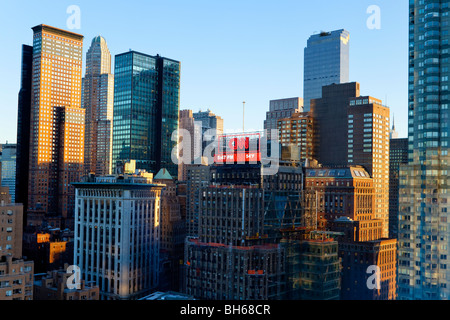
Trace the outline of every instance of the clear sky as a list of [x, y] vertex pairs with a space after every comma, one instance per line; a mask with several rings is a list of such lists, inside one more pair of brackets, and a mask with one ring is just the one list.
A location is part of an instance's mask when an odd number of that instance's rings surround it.
[[[269, 100], [303, 96], [303, 64], [304, 48], [310, 35], [323, 31], [345, 29], [350, 32], [350, 80], [361, 82], [361, 95], [370, 95], [380, 99], [391, 108], [400, 137], [407, 137], [408, 67], [408, 0], [192, 0], [88, 0], [2, 0], [0, 16], [0, 142], [16, 143], [17, 97], [20, 85], [21, 44], [32, 44], [32, 27], [42, 23], [85, 35], [83, 60], [93, 37], [100, 34], [106, 39], [114, 61], [114, 55], [125, 52], [131, 49], [152, 55], [158, 54], [181, 62], [181, 109], [205, 110], [209, 108], [215, 113], [223, 117], [225, 130], [242, 130], [242, 102], [246, 101], [246, 129], [262, 130]], [[66, 9], [71, 5], [78, 5], [81, 11], [81, 29], [69, 30], [67, 24], [69, 16]], [[381, 29], [369, 29], [366, 22], [372, 15], [366, 11], [370, 5], [377, 5], [381, 10]]]

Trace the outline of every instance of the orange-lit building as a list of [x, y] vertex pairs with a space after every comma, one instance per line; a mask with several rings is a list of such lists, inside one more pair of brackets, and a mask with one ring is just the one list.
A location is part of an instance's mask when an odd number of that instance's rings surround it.
[[[379, 240], [360, 242], [344, 242], [339, 244], [339, 255], [342, 259], [343, 271], [341, 293], [341, 300], [397, 300], [397, 282], [396, 278], [397, 258], [397, 239], [381, 239]], [[376, 284], [373, 270], [368, 268], [375, 266], [379, 268], [379, 287], [375, 288], [369, 287]]]
[[383, 220], [383, 237], [389, 237], [389, 184], [390, 136], [390, 109], [382, 105], [382, 101], [378, 99], [368, 96], [362, 97], [351, 98], [349, 103], [348, 114], [348, 163], [351, 165], [356, 164], [364, 167], [372, 178], [375, 190], [375, 197], [374, 212], [375, 218]]
[[73, 232], [62, 232], [56, 228], [55, 230], [37, 231], [32, 232], [28, 230], [24, 233], [23, 251], [25, 256], [34, 261], [34, 268], [37, 273], [48, 272], [46, 271], [62, 268], [66, 264], [73, 264]]
[[315, 139], [316, 136], [314, 132], [314, 119], [311, 113], [294, 113], [291, 117], [278, 120], [278, 126], [279, 136], [282, 148], [282, 160], [295, 160], [299, 161], [312, 160], [316, 159], [316, 151], [317, 143]]
[[[305, 189], [312, 196], [306, 199], [317, 200], [318, 228], [338, 234], [334, 237], [339, 243], [339, 253], [342, 263], [340, 300], [395, 300], [397, 296], [396, 289], [396, 262], [397, 240], [384, 238], [384, 220], [376, 217], [376, 189], [374, 180], [362, 166], [354, 166], [339, 168], [327, 168], [318, 166], [305, 169]], [[369, 272], [371, 267], [377, 267], [380, 271], [380, 289], [371, 289], [367, 284], [373, 274]]]
[[70, 227], [74, 209], [74, 188], [69, 183], [80, 180], [84, 158], [84, 111], [81, 107], [81, 88], [83, 36], [78, 34], [45, 25], [40, 25], [33, 28], [34, 33], [33, 42], [30, 144], [30, 157], [28, 199], [28, 215], [33, 216], [57, 216], [64, 222]]
[[315, 168], [307, 168], [305, 175], [305, 190], [312, 192], [317, 192], [318, 209], [318, 220], [324, 222], [329, 222], [342, 217], [347, 217], [353, 220], [363, 221], [372, 219], [374, 200], [374, 193], [373, 180], [365, 169], [359, 166], [350, 166], [352, 167], [332, 168], [317, 167]]

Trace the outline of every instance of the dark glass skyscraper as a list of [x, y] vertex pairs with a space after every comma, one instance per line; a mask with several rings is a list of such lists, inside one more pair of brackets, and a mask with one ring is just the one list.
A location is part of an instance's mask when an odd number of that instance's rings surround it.
[[322, 97], [322, 87], [328, 85], [345, 83], [349, 82], [349, 44], [350, 36], [348, 31], [344, 30], [337, 30], [330, 32], [324, 32], [310, 37], [304, 52], [304, 112], [310, 112], [310, 99], [318, 99]]
[[172, 141], [172, 133], [178, 130], [180, 81], [180, 62], [158, 56], [153, 56], [131, 51], [126, 53], [120, 54], [115, 57], [114, 115], [113, 126], [113, 167], [119, 163], [135, 159], [137, 169], [144, 169], [155, 174], [162, 168], [166, 168], [174, 178], [178, 176], [178, 165], [174, 163], [171, 158], [172, 150], [177, 146], [177, 140]]
[[449, 139], [449, 60], [449, 0], [410, 0], [409, 15], [409, 118], [408, 165], [402, 166], [400, 173], [399, 218], [399, 299], [446, 300], [450, 298], [450, 220], [448, 216], [450, 199], [448, 176], [450, 159], [448, 155]]
[[[27, 208], [28, 200], [28, 169], [29, 171], [30, 129], [31, 103], [32, 75], [33, 51], [33, 46], [23, 45], [22, 50], [21, 77], [21, 85], [18, 97], [18, 112], [17, 135], [16, 168], [16, 197], [15, 202], [24, 204], [24, 208]], [[26, 221], [26, 214], [24, 214], [24, 218]]]

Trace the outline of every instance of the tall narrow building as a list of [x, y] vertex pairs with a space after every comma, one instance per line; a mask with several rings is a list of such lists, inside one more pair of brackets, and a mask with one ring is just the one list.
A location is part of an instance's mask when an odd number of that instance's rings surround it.
[[179, 122], [180, 76], [180, 62], [159, 56], [152, 56], [133, 51], [131, 51], [115, 56], [115, 77], [113, 135], [113, 167], [117, 167], [117, 163], [135, 160], [137, 169], [142, 169], [155, 174], [162, 168], [166, 168], [174, 179], [178, 176], [178, 165], [172, 161], [172, 153], [177, 146], [177, 133]]
[[408, 140], [406, 137], [405, 139], [391, 138], [390, 143], [390, 160], [389, 167], [390, 165], [389, 182], [389, 228], [390, 238], [398, 238], [398, 229], [399, 207], [399, 178], [400, 166], [408, 163]]
[[114, 86], [114, 77], [111, 73], [111, 56], [105, 38], [98, 36], [93, 39], [86, 56], [86, 73], [82, 83], [82, 108], [86, 110], [85, 125], [85, 145], [84, 149], [85, 157], [85, 174], [94, 173], [97, 175], [106, 175], [111, 173], [112, 167], [112, 133]]
[[348, 31], [344, 30], [338, 30], [330, 32], [321, 32], [320, 34], [312, 35], [308, 40], [304, 53], [304, 112], [310, 112], [310, 99], [321, 99], [322, 87], [327, 85], [344, 83], [349, 82], [349, 47], [350, 35]]
[[70, 226], [74, 211], [75, 199], [75, 190], [69, 183], [78, 181], [82, 173], [84, 158], [84, 111], [81, 107], [81, 84], [83, 36], [46, 25], [40, 25], [33, 28], [34, 33], [33, 40], [32, 81], [30, 127], [30, 148], [28, 198], [28, 216], [34, 216], [33, 221], [43, 220], [47, 216], [60, 217], [61, 226]]
[[[32, 72], [33, 56], [33, 46], [23, 45], [22, 48], [21, 75], [21, 84], [18, 99], [18, 111], [17, 134], [16, 168], [16, 193], [16, 202], [23, 204], [25, 211], [28, 203], [28, 176], [30, 152], [30, 127], [31, 105]], [[26, 213], [24, 216], [24, 222], [26, 225]]]
[[383, 221], [383, 225], [382, 238], [389, 238], [389, 149], [390, 141], [389, 137], [390, 129], [390, 109], [382, 104], [381, 100], [371, 97], [367, 97], [350, 98], [350, 106], [348, 109], [348, 164], [362, 165], [368, 171], [374, 182], [375, 194], [374, 214], [375, 218]]
[[[203, 154], [202, 149], [202, 139], [203, 141], [202, 128], [201, 123], [196, 121], [193, 116], [193, 110], [180, 110], [179, 127], [180, 131], [185, 130], [183, 135], [180, 134], [179, 139], [181, 140], [180, 145], [184, 146], [179, 150], [180, 161], [178, 167], [178, 181], [187, 181], [187, 167], [192, 164], [196, 163], [201, 164], [201, 158]], [[189, 132], [189, 137], [183, 136]]]
[[450, 197], [448, 177], [450, 159], [448, 155], [450, 138], [449, 113], [450, 98], [449, 93], [449, 48], [450, 33], [449, 0], [410, 0], [409, 5], [409, 103], [408, 164], [401, 167], [400, 171], [399, 220], [399, 298], [413, 300], [448, 300], [450, 296], [450, 241], [448, 212], [450, 212]]
[[324, 166], [347, 166], [362, 165], [373, 179], [376, 192], [375, 209], [375, 218], [383, 220], [383, 237], [387, 238], [389, 234], [389, 158], [390, 109], [382, 104], [381, 100], [368, 96], [360, 96], [360, 85], [356, 82], [343, 84], [335, 84], [323, 87], [323, 98], [311, 100], [311, 111], [314, 117], [318, 143], [317, 152], [317, 161]]

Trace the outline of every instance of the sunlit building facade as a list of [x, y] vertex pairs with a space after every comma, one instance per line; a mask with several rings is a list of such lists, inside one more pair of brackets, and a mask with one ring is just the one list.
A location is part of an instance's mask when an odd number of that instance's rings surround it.
[[43, 216], [58, 216], [70, 226], [70, 221], [73, 217], [74, 189], [69, 183], [80, 180], [84, 159], [84, 111], [81, 107], [81, 84], [83, 36], [78, 34], [45, 25], [34, 26], [31, 106], [29, 178], [28, 193], [28, 213]]

